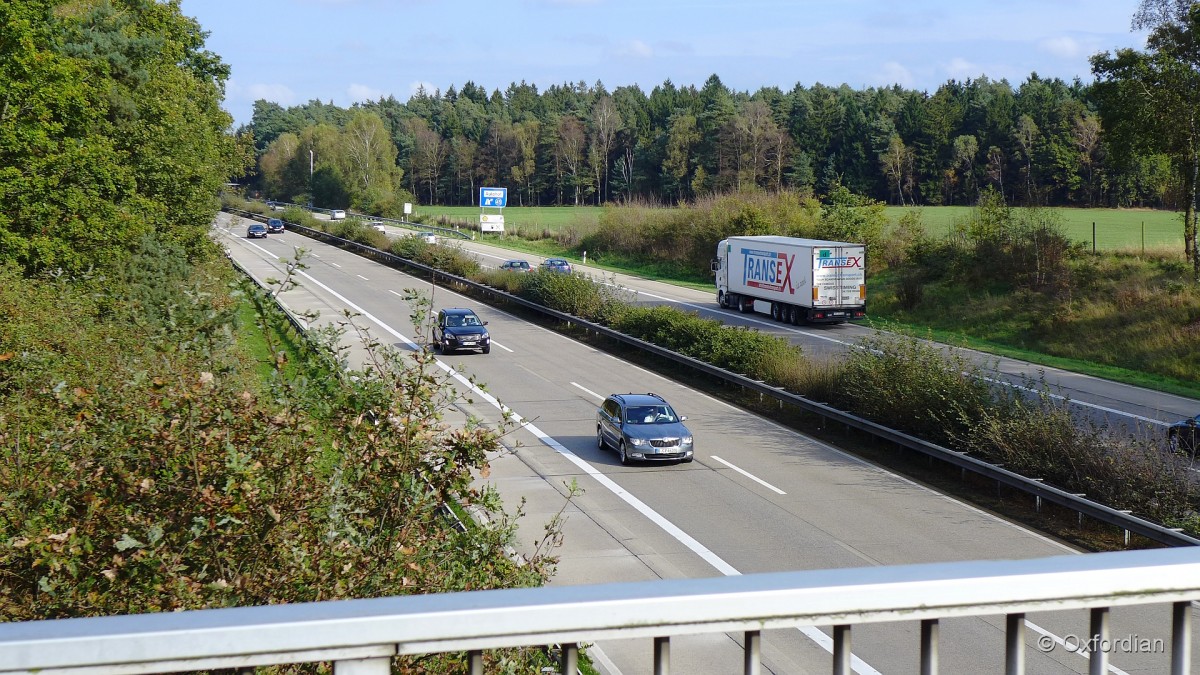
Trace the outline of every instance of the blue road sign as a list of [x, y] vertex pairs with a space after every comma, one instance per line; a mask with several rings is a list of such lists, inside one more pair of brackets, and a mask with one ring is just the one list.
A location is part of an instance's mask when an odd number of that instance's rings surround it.
[[480, 187], [480, 207], [486, 207], [501, 208], [505, 207], [507, 198], [507, 188], [500, 188]]

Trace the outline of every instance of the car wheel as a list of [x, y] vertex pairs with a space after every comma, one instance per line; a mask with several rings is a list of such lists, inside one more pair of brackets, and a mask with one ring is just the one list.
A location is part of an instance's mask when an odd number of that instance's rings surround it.
[[601, 427], [597, 425], [597, 431], [596, 435], [597, 441], [597, 449], [602, 450], [606, 449], [606, 444]]
[[631, 462], [627, 453], [626, 444], [624, 440], [622, 440], [619, 445], [618, 450], [620, 460], [622, 465], [628, 466]]

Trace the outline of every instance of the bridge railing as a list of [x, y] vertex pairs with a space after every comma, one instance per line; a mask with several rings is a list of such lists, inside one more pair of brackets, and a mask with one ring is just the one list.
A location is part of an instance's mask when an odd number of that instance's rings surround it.
[[[646, 672], [668, 673], [671, 637], [731, 632], [742, 641], [746, 674], [760, 673], [761, 632], [765, 629], [833, 625], [831, 673], [851, 673], [851, 634], [855, 625], [885, 622], [919, 622], [921, 673], [937, 673], [940, 619], [1001, 615], [1006, 617], [1005, 661], [1007, 673], [1023, 673], [1027, 643], [1024, 614], [1037, 611], [1089, 609], [1088, 629], [1095, 645], [1109, 639], [1109, 611], [1118, 606], [1170, 603], [1173, 609], [1170, 633], [1171, 673], [1190, 673], [1191, 602], [1200, 598], [1200, 552], [1191, 547], [1003, 561], [981, 561], [775, 573], [713, 578], [486, 591], [0, 624], [0, 673], [72, 674], [113, 673], [134, 674], [331, 661], [338, 675], [382, 675], [390, 671], [392, 656], [467, 651], [471, 673], [481, 673], [483, 650], [526, 646], [561, 645], [561, 673], [575, 673], [578, 645], [611, 639], [648, 638]], [[1097, 649], [1088, 654], [1090, 673], [1106, 673], [1109, 650]]]

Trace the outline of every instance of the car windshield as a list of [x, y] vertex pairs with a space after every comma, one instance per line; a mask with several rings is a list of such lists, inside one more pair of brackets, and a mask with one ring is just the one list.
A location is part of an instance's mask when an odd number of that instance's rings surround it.
[[660, 405], [653, 406], [637, 406], [629, 408], [627, 414], [627, 422], [630, 424], [666, 424], [679, 422], [670, 406]]

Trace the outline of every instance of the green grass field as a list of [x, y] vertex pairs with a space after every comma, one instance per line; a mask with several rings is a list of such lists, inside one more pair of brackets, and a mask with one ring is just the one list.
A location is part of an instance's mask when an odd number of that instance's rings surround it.
[[[1183, 226], [1181, 213], [1144, 209], [1104, 209], [1060, 208], [1051, 209], [1060, 216], [1067, 234], [1071, 239], [1091, 244], [1093, 240], [1093, 222], [1095, 226], [1095, 243], [1097, 250], [1138, 249], [1144, 245], [1148, 249], [1167, 247], [1183, 248]], [[960, 206], [917, 207], [928, 232], [939, 236], [947, 233], [954, 221], [968, 217], [972, 207]], [[914, 208], [888, 206], [885, 211], [893, 224], [906, 212]]]
[[[1095, 209], [1055, 208], [1070, 238], [1091, 244], [1093, 240], [1093, 223], [1095, 223], [1095, 243], [1097, 250], [1156, 248], [1183, 248], [1183, 234], [1182, 219], [1180, 213], [1145, 209]], [[605, 207], [582, 206], [578, 207], [508, 207], [502, 210], [488, 209], [489, 214], [503, 213], [507, 230], [539, 228], [554, 230], [574, 225], [583, 228], [595, 225]], [[885, 212], [893, 224], [905, 213], [917, 208], [927, 229], [931, 234], [944, 235], [955, 220], [967, 217], [972, 207], [960, 206], [932, 207], [902, 207], [888, 206]], [[477, 222], [481, 209], [477, 207], [422, 207], [416, 209], [417, 214], [435, 217], [439, 216]]]

